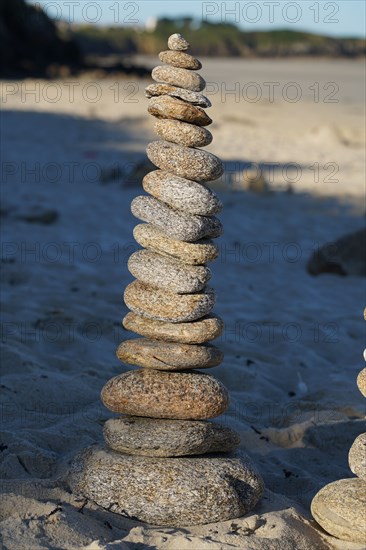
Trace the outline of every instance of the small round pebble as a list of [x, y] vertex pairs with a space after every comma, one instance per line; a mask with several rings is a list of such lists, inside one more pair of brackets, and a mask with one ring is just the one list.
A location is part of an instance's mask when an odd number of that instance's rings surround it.
[[224, 172], [224, 167], [222, 161], [216, 156], [204, 150], [190, 148], [164, 141], [155, 141], [148, 145], [146, 151], [149, 160], [160, 169], [165, 170], [183, 178], [199, 182], [203, 182], [218, 179]]
[[199, 240], [206, 237], [214, 238], [220, 236], [223, 231], [222, 223], [215, 217], [210, 217], [187, 214], [181, 211], [176, 210], [164, 203], [152, 197], [142, 196], [138, 196], [131, 202], [131, 210], [135, 217], [143, 221], [151, 223], [159, 228], [171, 238], [190, 242]]
[[358, 436], [355, 440], [350, 449], [348, 457], [349, 466], [352, 472], [358, 477], [366, 480], [366, 432]]
[[166, 290], [154, 288], [139, 281], [135, 280], [126, 287], [124, 294], [124, 299], [127, 307], [132, 311], [138, 314], [160, 321], [166, 321], [172, 323], [178, 323], [194, 321], [203, 317], [211, 312], [215, 303], [215, 292], [210, 288], [206, 288], [203, 292], [192, 294], [177, 294]]
[[180, 527], [229, 520], [242, 516], [251, 510], [263, 495], [264, 485], [250, 458], [242, 452], [225, 456], [201, 457], [181, 457], [167, 458], [135, 456], [120, 453], [98, 446], [93, 446], [83, 450], [74, 458], [68, 478], [68, 484], [75, 495], [89, 499], [108, 511], [152, 525], [169, 526], [176, 529]]
[[152, 77], [156, 82], [160, 82], [197, 92], [204, 90], [206, 83], [204, 79], [199, 74], [186, 69], [184, 69], [168, 66], [156, 66], [152, 72]]
[[365, 398], [366, 396], [366, 367], [359, 372], [357, 379], [357, 385], [360, 391]]
[[364, 544], [366, 545], [366, 481], [356, 478], [338, 480], [323, 487], [315, 496], [311, 504], [311, 512], [314, 518], [325, 531], [342, 540]]
[[174, 119], [200, 126], [206, 126], [211, 124], [212, 120], [202, 108], [195, 106], [176, 98], [166, 95], [162, 96], [153, 97], [149, 100], [148, 111], [149, 113], [156, 117], [166, 119]]
[[117, 452], [143, 456], [167, 457], [196, 455], [219, 452], [232, 452], [240, 443], [240, 437], [236, 432], [227, 427], [215, 422], [182, 420], [154, 419], [139, 417], [126, 416], [110, 419], [105, 423], [103, 432], [105, 440], [108, 446]]
[[175, 67], [188, 69], [193, 70], [198, 70], [202, 68], [202, 64], [199, 60], [188, 54], [178, 51], [168, 51], [159, 52], [159, 58], [162, 62]]
[[175, 33], [168, 38], [168, 48], [171, 50], [179, 51], [183, 51], [187, 50], [190, 46], [186, 39], [183, 38], [179, 33]]
[[102, 389], [101, 398], [104, 405], [111, 411], [136, 416], [140, 416], [152, 418], [163, 418], [201, 420], [212, 418], [220, 415], [227, 409], [229, 402], [228, 391], [222, 383], [212, 376], [194, 371], [190, 372], [174, 372], [145, 369], [137, 369], [121, 374], [109, 380]]
[[203, 147], [210, 144], [213, 138], [212, 134], [206, 128], [183, 122], [177, 120], [167, 119], [160, 119], [155, 121], [154, 128], [155, 132], [164, 140], [188, 147]]
[[221, 350], [215, 346], [209, 345], [195, 345], [165, 342], [143, 338], [137, 338], [130, 340], [126, 340], [120, 344], [117, 350], [117, 356], [121, 361], [131, 365], [159, 370], [174, 371], [188, 369], [217, 367], [222, 361], [224, 356]]
[[148, 250], [143, 249], [137, 251], [131, 255], [128, 261], [128, 268], [131, 274], [137, 279], [158, 288], [166, 289], [173, 292], [183, 294], [197, 292], [203, 289], [211, 277], [211, 272], [208, 267], [200, 266], [190, 266], [182, 263], [177, 260], [161, 254]]
[[217, 195], [206, 186], [200, 183], [180, 177], [162, 170], [157, 170], [151, 172], [144, 177], [142, 184], [145, 191], [175, 209], [180, 210], [188, 214], [193, 214], [205, 216], [210, 216], [221, 211], [223, 206]]
[[224, 328], [224, 324], [221, 318], [214, 316], [208, 316], [192, 322], [184, 323], [171, 323], [150, 319], [137, 314], [133, 312], [129, 312], [123, 319], [123, 325], [125, 329], [145, 337], [164, 341], [191, 344], [201, 344], [218, 338], [222, 333]]
[[199, 92], [195, 92], [181, 88], [166, 84], [160, 83], [153, 83], [146, 87], [145, 91], [145, 95], [149, 98], [156, 96], [167, 95], [181, 99], [189, 103], [206, 108], [211, 107], [211, 103], [209, 99], [200, 93]]

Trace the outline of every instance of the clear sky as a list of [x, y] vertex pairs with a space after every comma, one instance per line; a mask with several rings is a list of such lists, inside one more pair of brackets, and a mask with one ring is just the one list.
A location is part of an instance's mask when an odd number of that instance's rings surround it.
[[223, 21], [233, 23], [246, 30], [267, 30], [282, 28], [307, 31], [334, 36], [365, 36], [366, 24], [365, 0], [299, 0], [295, 1], [279, 0], [203, 1], [195, 0], [98, 0], [28, 0], [29, 3], [42, 5], [50, 17], [77, 23], [116, 25], [144, 25], [154, 20], [154, 18], [188, 16], [211, 22]]

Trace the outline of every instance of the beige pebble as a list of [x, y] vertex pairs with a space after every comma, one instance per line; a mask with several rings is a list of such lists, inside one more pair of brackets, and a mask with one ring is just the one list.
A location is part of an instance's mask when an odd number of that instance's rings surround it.
[[154, 128], [155, 132], [164, 140], [188, 147], [203, 147], [210, 144], [212, 141], [213, 137], [210, 131], [203, 127], [176, 120], [168, 119], [160, 119], [155, 121]]
[[185, 39], [178, 33], [176, 33], [171, 35], [168, 39], [168, 46], [170, 50], [181, 51], [187, 50], [190, 46], [186, 39]]
[[167, 95], [165, 96], [161, 96], [153, 97], [149, 100], [148, 111], [151, 114], [156, 117], [166, 119], [174, 119], [200, 126], [206, 126], [211, 124], [212, 120], [201, 107], [195, 106], [176, 98]]
[[192, 56], [186, 53], [179, 51], [168, 51], [159, 52], [159, 58], [162, 62], [175, 67], [188, 69], [193, 70], [198, 70], [202, 68], [202, 64], [199, 60]]
[[168, 66], [156, 66], [152, 72], [152, 77], [156, 82], [160, 82], [197, 92], [204, 90], [206, 83], [204, 79], [197, 73], [184, 69]]
[[357, 379], [357, 385], [360, 391], [365, 398], [366, 396], [366, 367], [359, 372]]
[[149, 98], [156, 96], [167, 95], [181, 99], [194, 105], [200, 106], [206, 108], [210, 107], [212, 105], [209, 99], [199, 92], [195, 92], [174, 86], [166, 84], [160, 83], [153, 83], [145, 88], [145, 95]]
[[357, 476], [362, 479], [366, 480], [366, 433], [362, 433], [356, 438], [349, 451], [348, 460], [351, 471]]

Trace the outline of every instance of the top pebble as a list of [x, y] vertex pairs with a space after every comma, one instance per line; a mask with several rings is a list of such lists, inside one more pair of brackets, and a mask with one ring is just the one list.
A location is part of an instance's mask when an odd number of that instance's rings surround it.
[[180, 34], [176, 33], [176, 34], [171, 35], [168, 40], [168, 46], [170, 50], [178, 51], [182, 51], [187, 50], [190, 46], [190, 45]]

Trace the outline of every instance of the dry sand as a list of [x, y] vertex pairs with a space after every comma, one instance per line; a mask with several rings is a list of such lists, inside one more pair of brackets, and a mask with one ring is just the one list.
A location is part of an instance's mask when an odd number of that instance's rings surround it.
[[[105, 381], [126, 369], [114, 356], [116, 345], [128, 336], [119, 323], [126, 312], [121, 293], [131, 278], [126, 269], [127, 257], [138, 247], [131, 236], [135, 221], [128, 208], [132, 198], [141, 193], [140, 182], [128, 175], [145, 159], [144, 148], [154, 136], [141, 81], [105, 80], [92, 87], [89, 77], [69, 83], [45, 81], [3, 82], [2, 126], [2, 283], [2, 369], [3, 431], [1, 439], [2, 506], [1, 525], [5, 550], [68, 549], [195, 549], [360, 549], [361, 545], [342, 543], [324, 533], [311, 518], [308, 507], [314, 494], [329, 481], [352, 476], [347, 463], [348, 450], [355, 437], [364, 430], [364, 401], [356, 386], [356, 375], [363, 366], [363, 334], [364, 278], [324, 275], [313, 279], [306, 271], [306, 261], [314, 249], [364, 225], [364, 113], [361, 90], [363, 66], [358, 62], [332, 61], [206, 61], [202, 74], [210, 81], [214, 142], [208, 149], [222, 157], [234, 175], [230, 184], [220, 183], [225, 235], [220, 241], [221, 257], [214, 265], [213, 285], [218, 291], [217, 313], [226, 320], [226, 331], [218, 341], [227, 356], [223, 365], [212, 372], [231, 389], [232, 406], [221, 420], [241, 432], [242, 446], [257, 462], [267, 485], [264, 499], [249, 516], [217, 524], [171, 529], [146, 526], [110, 513], [69, 493], [63, 477], [76, 451], [102, 438], [102, 424], [110, 415], [98, 398]], [[240, 190], [240, 175], [252, 162], [262, 166], [276, 193], [257, 195]], [[295, 81], [302, 91], [302, 99], [292, 104], [276, 94], [272, 103], [262, 82], [279, 82], [278, 91]], [[241, 98], [216, 92], [222, 80], [232, 87], [238, 82]], [[260, 85], [263, 97], [257, 102], [247, 101], [249, 81]], [[122, 170], [117, 180], [101, 183], [100, 176], [118, 165]], [[324, 96], [336, 88], [323, 89], [330, 81], [339, 85], [335, 103], [324, 103]], [[321, 99], [315, 102], [312, 88], [318, 81]], [[287, 163], [301, 167], [301, 176], [295, 175]], [[98, 92], [101, 97], [95, 102], [89, 101]], [[113, 101], [118, 88], [119, 102]]]

